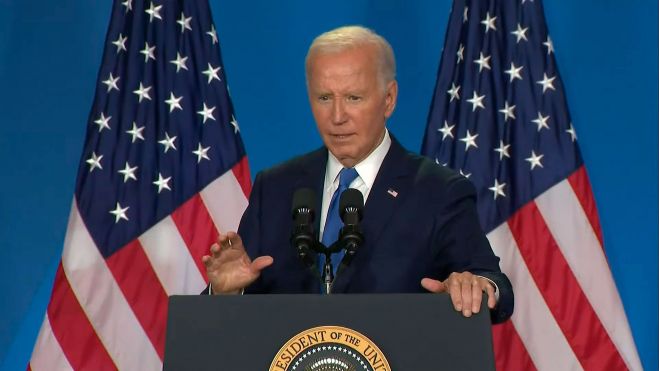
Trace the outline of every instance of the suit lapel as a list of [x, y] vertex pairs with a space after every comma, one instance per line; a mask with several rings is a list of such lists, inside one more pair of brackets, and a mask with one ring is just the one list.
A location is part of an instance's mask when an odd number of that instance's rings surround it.
[[300, 166], [301, 170], [300, 174], [294, 182], [295, 186], [293, 192], [298, 189], [305, 188], [313, 189], [316, 194], [315, 215], [315, 231], [317, 235], [318, 233], [320, 225], [320, 215], [322, 211], [322, 201], [325, 172], [327, 161], [327, 149], [323, 147], [311, 153], [305, 157]]
[[[378, 242], [383, 230], [387, 227], [391, 218], [401, 203], [413, 188], [413, 172], [406, 160], [408, 152], [392, 137], [391, 146], [379, 170], [365, 205], [362, 226], [365, 242], [362, 250], [356, 254], [370, 255], [373, 249], [377, 249]], [[335, 292], [344, 292], [349, 285], [350, 280], [355, 270], [354, 264], [338, 275], [334, 287]]]
[[[290, 183], [294, 185], [291, 195], [297, 190], [303, 188], [309, 188], [315, 191], [316, 196], [314, 230], [316, 240], [318, 240], [320, 225], [320, 215], [322, 212], [322, 200], [325, 172], [328, 155], [327, 149], [323, 147], [301, 158], [298, 165], [299, 171], [294, 175], [295, 179]], [[307, 279], [313, 282], [316, 292], [320, 292], [320, 287], [321, 283], [316, 274], [306, 270]]]

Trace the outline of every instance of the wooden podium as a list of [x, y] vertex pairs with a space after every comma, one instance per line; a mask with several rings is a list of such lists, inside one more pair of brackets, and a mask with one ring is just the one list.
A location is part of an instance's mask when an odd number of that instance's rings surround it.
[[[232, 371], [289, 370], [376, 370], [380, 371], [495, 370], [490, 319], [484, 296], [481, 312], [467, 319], [454, 310], [447, 294], [351, 294], [347, 295], [257, 295], [231, 296], [174, 296], [170, 298], [164, 365], [164, 370], [228, 370]], [[329, 353], [333, 349], [340, 354]]]

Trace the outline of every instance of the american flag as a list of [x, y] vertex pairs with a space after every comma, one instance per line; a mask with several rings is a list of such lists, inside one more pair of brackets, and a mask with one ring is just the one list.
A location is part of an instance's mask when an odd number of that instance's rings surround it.
[[34, 370], [93, 369], [154, 370], [162, 368], [168, 295], [199, 294], [206, 285], [205, 270], [200, 260], [220, 231], [236, 230], [251, 187], [246, 155], [229, 95], [216, 32], [207, 1], [164, 0], [144, 1], [114, 1], [93, 104], [87, 125], [87, 134], [78, 171], [74, 197], [61, 262], [57, 271], [51, 299], [28, 367]]
[[563, 86], [554, 57], [554, 46], [547, 30], [541, 0], [454, 0], [423, 146], [422, 153], [468, 177], [477, 186], [480, 221], [514, 288], [516, 301], [512, 320], [493, 328], [497, 368], [501, 370], [607, 370], [642, 369], [624, 311], [603, 250], [601, 230], [591, 189], [568, 110]]

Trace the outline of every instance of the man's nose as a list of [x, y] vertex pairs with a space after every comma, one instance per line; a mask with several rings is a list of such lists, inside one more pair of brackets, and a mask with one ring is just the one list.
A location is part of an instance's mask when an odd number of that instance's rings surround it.
[[335, 99], [333, 102], [332, 111], [332, 122], [335, 124], [340, 124], [346, 121], [347, 120], [345, 108], [343, 100], [339, 99]]

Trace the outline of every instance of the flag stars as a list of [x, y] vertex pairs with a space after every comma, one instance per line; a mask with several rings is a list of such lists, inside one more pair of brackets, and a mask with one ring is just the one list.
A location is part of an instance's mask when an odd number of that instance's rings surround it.
[[101, 82], [107, 86], [107, 91], [108, 93], [112, 90], [114, 89], [118, 91], [119, 91], [118, 85], [117, 84], [120, 77], [114, 77], [112, 73], [111, 72], [107, 80]]
[[176, 146], [175, 145], [175, 141], [177, 138], [177, 136], [170, 137], [166, 131], [165, 136], [165, 138], [159, 141], [158, 142], [158, 143], [163, 145], [164, 147], [164, 153], [167, 153], [169, 149], [172, 149], [177, 150]]
[[534, 170], [535, 167], [538, 166], [542, 168], [543, 166], [541, 162], [541, 161], [544, 156], [545, 155], [541, 154], [538, 155], [532, 150], [531, 156], [525, 159], [525, 160], [529, 162], [531, 167], [531, 170]]
[[114, 210], [110, 210], [109, 213], [115, 216], [115, 224], [119, 222], [122, 219], [127, 221], [129, 220], [126, 214], [129, 207], [122, 208], [119, 202], [117, 202]]
[[127, 13], [132, 10], [132, 0], [126, 0], [122, 2], [122, 5], [126, 7], [126, 8], [125, 12]]
[[576, 132], [572, 124], [571, 122], [570, 125], [569, 129], [564, 130], [569, 134], [570, 134], [572, 142], [574, 142], [577, 138]]
[[176, 72], [178, 73], [181, 69], [188, 70], [188, 69], [186, 64], [188, 57], [182, 57], [178, 51], [176, 59], [169, 61], [173, 64], [176, 65]]
[[196, 155], [198, 163], [200, 163], [202, 159], [209, 160], [210, 160], [207, 153], [211, 146], [203, 148], [200, 142], [198, 146], [197, 150], [191, 152]]
[[210, 84], [212, 80], [216, 79], [221, 82], [221, 80], [218, 75], [219, 70], [220, 72], [221, 66], [214, 69], [210, 63], [208, 63], [208, 67], [207, 70], [203, 71], [202, 74], [207, 75], [208, 79], [208, 84]]
[[240, 129], [239, 128], [238, 121], [236, 120], [234, 115], [232, 113], [232, 121], [231, 119], [230, 123], [234, 128], [234, 134], [236, 134], [238, 133]]
[[457, 53], [456, 51], [457, 58], [457, 62], [455, 63], [459, 64], [462, 61], [464, 60], [464, 45], [460, 44]]
[[504, 73], [508, 74], [510, 77], [509, 83], [510, 82], [512, 83], [515, 79], [519, 79], [522, 80], [521, 71], [523, 68], [523, 66], [516, 67], [513, 62], [511, 62], [510, 67], [510, 69], [504, 71]]
[[550, 37], [548, 35], [547, 39], [543, 44], [547, 49], [547, 55], [550, 55], [553, 51], [554, 53], [554, 48], [553, 43]]
[[192, 17], [188, 17], [186, 18], [184, 13], [182, 12], [180, 17], [177, 21], [177, 22], [181, 27], [181, 32], [183, 34], [187, 28], [187, 30], [192, 30], [191, 26], [190, 22], [191, 24]]
[[166, 178], [163, 177], [161, 173], [158, 173], [158, 179], [152, 183], [158, 187], [158, 194], [160, 194], [164, 188], [165, 189], [171, 191], [171, 189], [169, 185], [169, 181], [171, 180], [171, 176]]
[[478, 59], [474, 60], [474, 64], [475, 63], [479, 65], [479, 73], [482, 72], [483, 68], [485, 68], [489, 70], [491, 70], [491, 68], [489, 62], [491, 56], [489, 56], [485, 57], [481, 51]]
[[93, 122], [99, 126], [99, 134], [103, 129], [107, 129], [110, 130], [111, 128], [110, 129], [109, 121], [111, 120], [112, 116], [105, 117], [104, 113], [102, 112], [101, 111], [100, 117], [96, 120]]
[[116, 46], [117, 50], [116, 51], [117, 54], [121, 52], [123, 49], [123, 51], [127, 51], [125, 44], [127, 40], [127, 37], [124, 37], [121, 32], [116, 40], [111, 43]]
[[127, 162], [126, 161], [124, 169], [118, 171], [118, 173], [122, 174], [124, 177], [124, 183], [125, 183], [130, 179], [137, 180], [137, 178], [135, 174], [135, 172], [138, 168], [137, 166], [131, 167], [129, 163]]
[[466, 135], [464, 138], [460, 138], [459, 140], [465, 143], [466, 147], [465, 148], [465, 152], [469, 150], [470, 147], [478, 148], [477, 144], [476, 143], [476, 138], [477, 138], [479, 134], [476, 134], [472, 135], [468, 129]]
[[491, 18], [489, 12], [486, 13], [486, 17], [483, 21], [479, 22], [485, 26], [485, 33], [486, 33], [491, 29], [495, 31], [496, 31], [496, 27], [495, 22], [497, 18], [496, 16]]
[[468, 19], [468, 13], [469, 9], [466, 5], [463, 11], [463, 23], [466, 23]]
[[142, 82], [140, 82], [139, 87], [140, 88], [132, 92], [139, 96], [139, 103], [141, 103], [143, 99], [146, 99], [151, 100], [151, 98], [149, 94], [149, 92], [151, 88], [150, 86], [143, 86]]
[[450, 101], [451, 103], [454, 99], [459, 100], [460, 98], [459, 92], [460, 88], [460, 85], [456, 86], [453, 82], [451, 87], [447, 92], [450, 96]]
[[543, 128], [549, 129], [549, 127], [547, 121], [548, 121], [550, 117], [549, 115], [545, 116], [544, 116], [539, 112], [538, 111], [538, 116], [536, 119], [532, 120], [532, 122], [537, 124], [538, 128], [538, 133]]
[[142, 132], [143, 132], [145, 128], [144, 126], [138, 127], [136, 123], [133, 121], [131, 130], [125, 132], [132, 136], [131, 143], [136, 143], [134, 142], [138, 139], [144, 141], [144, 138]]
[[183, 98], [183, 96], [177, 97], [172, 93], [174, 92], [170, 92], [170, 96], [169, 99], [165, 100], [165, 103], [169, 105], [169, 111], [170, 113], [174, 111], [176, 109], [182, 110], [182, 106], [181, 106], [180, 102]]
[[466, 178], [470, 178], [471, 174], [472, 175], [471, 173], [467, 173], [463, 172], [463, 169], [459, 169], [459, 171], [460, 175], [464, 176]]
[[203, 123], [205, 124], [208, 119], [210, 119], [214, 121], [216, 121], [213, 115], [213, 111], [215, 110], [215, 107], [207, 107], [205, 103], [203, 103], [203, 108], [202, 110], [197, 112], [199, 115], [203, 116]]
[[521, 40], [528, 41], [526, 34], [529, 28], [528, 27], [522, 28], [520, 24], [518, 22], [516, 30], [511, 32], [512, 35], [516, 36], [516, 43], [519, 43]]
[[542, 89], [543, 95], [547, 89], [556, 90], [554, 86], [553, 85], [553, 81], [555, 80], [556, 76], [549, 78], [546, 73], [543, 73], [543, 79], [536, 82], [537, 84], [542, 85]]
[[468, 99], [467, 101], [472, 104], [472, 112], [476, 111], [477, 108], [481, 108], [484, 109], [485, 107], [483, 101], [485, 97], [485, 95], [484, 94], [479, 96], [476, 92], [477, 91], [473, 91], [473, 94], [472, 98]]
[[497, 179], [495, 179], [494, 184], [494, 186], [487, 188], [493, 192], [493, 199], [496, 200], [499, 196], [503, 197], [507, 197], [504, 191], [503, 190], [506, 185], [506, 183], [499, 183]]
[[216, 44], [218, 43], [218, 39], [215, 27], [213, 26], [215, 25], [211, 25], [211, 30], [205, 33], [211, 37], [212, 44]]
[[499, 110], [499, 112], [504, 114], [504, 122], [507, 122], [509, 118], [516, 119], [516, 117], [514, 111], [516, 107], [516, 105], [512, 105], [512, 107], [506, 100], [505, 103], [504, 108]]
[[95, 152], [92, 152], [92, 154], [90, 158], [85, 161], [90, 165], [89, 173], [93, 172], [93, 170], [97, 168], [101, 170], [103, 169], [101, 163], [101, 161], [103, 157], [103, 155], [98, 156]]
[[444, 124], [442, 128], [437, 129], [437, 131], [442, 133], [442, 141], [448, 137], [454, 138], [454, 136], [452, 132], [455, 125], [449, 125], [447, 121], [448, 120], [444, 120]]
[[504, 157], [510, 158], [510, 155], [508, 151], [511, 145], [509, 144], [504, 144], [503, 140], [500, 140], [500, 142], [499, 147], [495, 148], [494, 151], [499, 153], [500, 160], [502, 161]]
[[162, 21], [162, 18], [160, 14], [160, 10], [162, 9], [162, 5], [154, 6], [154, 2], [151, 2], [149, 8], [144, 11], [148, 14], [149, 14], [149, 22], [151, 23], [155, 17], [156, 18]]
[[155, 60], [155, 46], [149, 46], [148, 42], [145, 42], [145, 47], [139, 52], [145, 56], [144, 61], [146, 63], [148, 63], [148, 60], [151, 59]]

